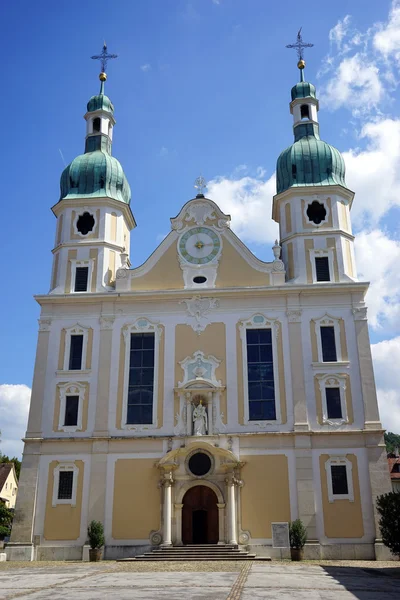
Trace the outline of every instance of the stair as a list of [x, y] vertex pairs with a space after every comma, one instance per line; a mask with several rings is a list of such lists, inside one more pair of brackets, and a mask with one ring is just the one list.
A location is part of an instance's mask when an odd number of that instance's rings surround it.
[[247, 560], [254, 560], [256, 555], [239, 549], [238, 545], [223, 544], [225, 545], [209, 544], [197, 544], [195, 545], [175, 546], [161, 547], [147, 553], [131, 558], [119, 559], [119, 561], [197, 561], [201, 560], [210, 561], [224, 561]]

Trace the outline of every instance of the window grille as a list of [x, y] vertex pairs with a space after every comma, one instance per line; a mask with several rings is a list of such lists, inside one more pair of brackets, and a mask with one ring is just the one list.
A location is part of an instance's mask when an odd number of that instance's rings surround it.
[[127, 413], [127, 424], [151, 424], [153, 419], [154, 368], [155, 348], [155, 335], [151, 332], [146, 333], [131, 333], [130, 357], [129, 374], [128, 394]]
[[275, 394], [273, 362], [272, 341], [271, 329], [246, 329], [247, 356], [248, 387], [249, 409], [249, 420], [276, 420]]
[[60, 471], [59, 474], [58, 497], [59, 500], [66, 499], [72, 499], [73, 483], [73, 478], [74, 474], [73, 471]]
[[333, 326], [322, 326], [320, 329], [321, 338], [322, 354], [322, 358], [323, 362], [336, 362], [337, 360], [336, 344], [335, 339], [335, 330]]
[[74, 291], [77, 292], [83, 292], [87, 291], [88, 281], [88, 271], [89, 271], [88, 267], [77, 267], [76, 266]]
[[326, 282], [330, 281], [329, 261], [328, 257], [316, 257], [315, 260], [316, 274], [316, 278], [318, 282]]
[[345, 465], [331, 465], [332, 487], [332, 491], [333, 495], [345, 495], [349, 493], [348, 491], [347, 470]]
[[82, 368], [83, 339], [83, 335], [71, 335], [70, 342], [69, 370], [81, 370]]

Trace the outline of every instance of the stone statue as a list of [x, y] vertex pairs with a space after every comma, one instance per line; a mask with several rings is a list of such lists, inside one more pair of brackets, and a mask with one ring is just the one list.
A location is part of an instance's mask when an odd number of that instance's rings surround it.
[[200, 398], [199, 404], [195, 408], [193, 412], [194, 431], [193, 432], [194, 435], [207, 435], [207, 426], [208, 428], [206, 407], [202, 405], [202, 401]]

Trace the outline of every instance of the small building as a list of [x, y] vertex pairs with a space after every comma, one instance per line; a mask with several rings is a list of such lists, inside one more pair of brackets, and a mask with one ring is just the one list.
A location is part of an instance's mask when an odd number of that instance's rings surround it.
[[388, 456], [388, 460], [389, 470], [392, 488], [392, 490], [396, 492], [400, 492], [400, 456], [395, 454], [391, 453]]
[[8, 508], [14, 509], [16, 501], [18, 486], [15, 469], [14, 463], [10, 462], [11, 463], [0, 463], [0, 502], [3, 502], [6, 506]]

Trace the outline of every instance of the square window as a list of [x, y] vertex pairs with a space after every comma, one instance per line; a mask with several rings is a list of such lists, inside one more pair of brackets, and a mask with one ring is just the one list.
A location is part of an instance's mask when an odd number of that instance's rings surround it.
[[73, 471], [60, 471], [59, 473], [58, 496], [57, 496], [59, 500], [66, 499], [72, 499], [73, 483], [73, 475], [74, 475]]
[[87, 267], [76, 267], [75, 276], [75, 280], [74, 291], [77, 292], [83, 292], [87, 291], [88, 283], [88, 278], [89, 268]]
[[71, 335], [70, 340], [70, 347], [69, 366], [69, 370], [81, 370], [82, 366], [83, 341], [83, 335]]
[[348, 491], [347, 470], [345, 465], [331, 465], [332, 489], [333, 495], [347, 495]]
[[326, 397], [327, 413], [328, 419], [342, 419], [342, 410], [340, 392], [340, 388], [335, 388], [331, 387], [325, 389]]
[[79, 396], [66, 396], [65, 403], [65, 411], [64, 426], [77, 426], [78, 422]]
[[321, 340], [322, 352], [322, 358], [323, 362], [336, 362], [337, 360], [336, 344], [335, 337], [335, 328], [332, 326], [321, 326], [320, 329]]

